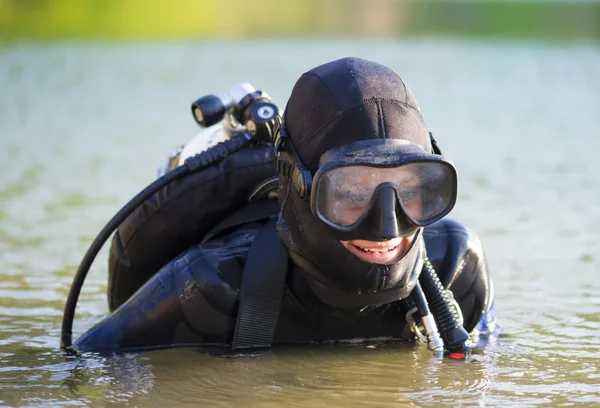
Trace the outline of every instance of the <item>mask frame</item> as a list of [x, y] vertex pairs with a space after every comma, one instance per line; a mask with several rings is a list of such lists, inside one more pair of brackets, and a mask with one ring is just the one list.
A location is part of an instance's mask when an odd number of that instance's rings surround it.
[[[280, 174], [290, 179], [296, 194], [304, 201], [310, 201], [310, 206], [313, 216], [325, 225], [332, 237], [342, 240], [363, 239], [382, 241], [398, 236], [407, 236], [420, 227], [424, 227], [446, 216], [453, 208], [457, 199], [458, 179], [455, 166], [443, 156], [431, 132], [429, 132], [432, 148], [432, 153], [425, 152], [419, 145], [400, 139], [371, 139], [359, 141], [331, 149], [323, 154], [319, 161], [319, 168], [314, 176], [304, 165], [294, 147], [282, 121], [278, 120], [275, 127], [274, 160], [275, 167]], [[385, 168], [398, 167], [404, 163], [435, 162], [442, 163], [449, 169], [454, 182], [449, 204], [444, 211], [422, 222], [408, 216], [402, 207], [398, 191], [392, 186], [386, 186], [384, 182], [376, 188], [363, 215], [351, 225], [342, 227], [327, 221], [317, 210], [317, 189], [312, 187], [318, 185], [320, 178], [330, 170], [341, 166], [360, 165]], [[396, 226], [378, 226], [385, 217], [396, 219]], [[395, 204], [391, 204], [390, 197], [393, 193]], [[357, 150], [362, 153], [357, 155]]]
[[[281, 117], [275, 117], [273, 144], [274, 142], [274, 165], [279, 174], [291, 179], [296, 192], [301, 199], [306, 200], [310, 198], [313, 181], [312, 173], [306, 167], [298, 155], [285, 128], [285, 124]], [[443, 154], [431, 131], [429, 135], [432, 149], [431, 154], [443, 156]]]

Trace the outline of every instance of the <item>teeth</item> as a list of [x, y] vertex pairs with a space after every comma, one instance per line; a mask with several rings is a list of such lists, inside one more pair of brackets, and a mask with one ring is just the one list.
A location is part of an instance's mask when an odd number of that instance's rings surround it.
[[395, 249], [397, 247], [392, 247], [385, 249], [387, 248], [381, 249], [373, 249], [360, 247], [358, 247], [364, 251], [369, 252], [381, 253], [390, 251]]

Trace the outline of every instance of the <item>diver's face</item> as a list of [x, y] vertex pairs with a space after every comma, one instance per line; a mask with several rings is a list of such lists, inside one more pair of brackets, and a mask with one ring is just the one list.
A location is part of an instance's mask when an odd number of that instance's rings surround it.
[[[400, 194], [403, 199], [403, 207], [405, 211], [410, 211], [413, 215], [420, 210], [421, 204], [419, 195], [410, 194], [420, 186], [418, 177], [410, 171], [399, 172], [394, 169], [379, 169], [375, 172], [365, 171], [366, 167], [355, 167], [347, 170], [344, 178], [337, 179], [333, 186], [335, 199], [330, 202], [331, 213], [337, 215], [337, 221], [343, 225], [350, 225], [360, 218], [366, 210], [372, 194], [381, 182], [391, 182], [400, 190]], [[416, 234], [415, 232], [407, 236], [399, 237], [384, 241], [370, 241], [361, 239], [346, 241], [340, 241], [345, 248], [361, 259], [370, 263], [385, 264], [395, 263], [407, 253]]]
[[361, 240], [339, 241], [345, 248], [358, 257], [366, 262], [382, 264], [388, 264], [396, 262], [405, 255], [416, 235], [416, 231], [409, 236], [403, 237], [398, 237], [385, 241], [373, 241]]

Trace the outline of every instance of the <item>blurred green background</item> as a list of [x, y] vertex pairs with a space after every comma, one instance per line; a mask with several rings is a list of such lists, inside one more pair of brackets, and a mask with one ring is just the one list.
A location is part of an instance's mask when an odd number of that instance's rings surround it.
[[0, 0], [0, 37], [4, 41], [74, 39], [153, 39], [212, 38], [356, 36], [388, 37], [419, 36], [458, 36], [494, 38], [532, 38], [566, 40], [600, 40], [600, 1], [551, 0], [547, 1], [473, 0], [259, 0], [252, 1], [242, 0], [217, 1], [205, 0], [172, 0], [168, 2], [153, 0]]

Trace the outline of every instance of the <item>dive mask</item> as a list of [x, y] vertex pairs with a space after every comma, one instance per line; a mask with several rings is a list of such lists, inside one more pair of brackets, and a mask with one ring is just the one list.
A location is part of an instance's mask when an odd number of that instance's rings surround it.
[[276, 145], [276, 163], [278, 170], [286, 167], [297, 192], [305, 199], [310, 199], [310, 205], [313, 216], [326, 225], [332, 237], [341, 240], [361, 239], [365, 240], [382, 241], [402, 236], [410, 236], [420, 227], [426, 226], [446, 216], [455, 205], [457, 194], [457, 175], [455, 167], [441, 155], [427, 153], [418, 145], [402, 139], [374, 139], [364, 140], [331, 149], [321, 156], [318, 169], [314, 176], [303, 166], [288, 138], [282, 147], [281, 139]]

